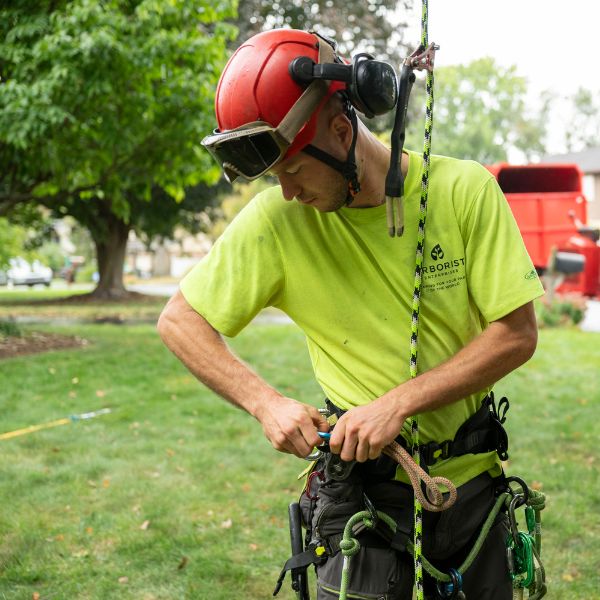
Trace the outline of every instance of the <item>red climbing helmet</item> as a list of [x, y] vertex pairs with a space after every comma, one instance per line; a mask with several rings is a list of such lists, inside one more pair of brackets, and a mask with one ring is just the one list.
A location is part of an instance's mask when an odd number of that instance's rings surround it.
[[337, 91], [345, 88], [344, 82], [316, 80], [303, 87], [292, 78], [289, 68], [293, 60], [300, 56], [306, 56], [316, 63], [333, 63], [336, 59], [335, 51], [330, 42], [313, 33], [290, 29], [277, 29], [257, 34], [240, 46], [229, 60], [220, 78], [216, 93], [215, 106], [218, 129], [201, 142], [223, 166], [225, 173], [231, 182], [240, 175], [248, 179], [257, 179], [281, 159], [291, 157], [311, 142], [316, 132], [317, 115], [328, 98]]

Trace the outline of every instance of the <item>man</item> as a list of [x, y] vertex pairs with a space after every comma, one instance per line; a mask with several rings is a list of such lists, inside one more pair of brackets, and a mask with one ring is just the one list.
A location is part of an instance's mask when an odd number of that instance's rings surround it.
[[[318, 599], [338, 598], [341, 566], [339, 535], [349, 517], [364, 507], [364, 492], [378, 509], [390, 511], [408, 540], [412, 515], [412, 491], [404, 472], [379, 468], [382, 449], [396, 438], [410, 440], [409, 418], [419, 414], [421, 444], [454, 440], [461, 426], [481, 409], [494, 383], [529, 359], [536, 346], [537, 330], [532, 301], [543, 292], [506, 202], [493, 177], [477, 163], [432, 156], [423, 277], [418, 377], [409, 379], [409, 349], [417, 228], [422, 164], [418, 154], [403, 153], [405, 231], [401, 239], [386, 236], [385, 179], [391, 154], [356, 117], [353, 106], [363, 107], [367, 92], [340, 81], [300, 82], [292, 62], [305, 55], [315, 64], [340, 63], [327, 42], [314, 34], [292, 30], [275, 30], [254, 36], [234, 53], [221, 77], [215, 102], [219, 131], [202, 142], [217, 156], [231, 180], [241, 174], [251, 180], [269, 171], [281, 184], [258, 195], [231, 224], [207, 257], [188, 274], [160, 317], [158, 328], [165, 343], [204, 384], [257, 419], [274, 449], [304, 458], [322, 441], [318, 434], [331, 428], [317, 409], [281, 394], [234, 356], [220, 336], [235, 336], [264, 306], [275, 306], [286, 312], [305, 332], [315, 375], [339, 417], [331, 433], [330, 452], [358, 465], [345, 481], [324, 480], [317, 491], [319, 498], [306, 517], [313, 534], [326, 542], [329, 558], [318, 569]], [[423, 553], [442, 569], [459, 567], [490, 509], [501, 468], [496, 451], [474, 447], [459, 455], [438, 453], [426, 462], [431, 475], [445, 475], [458, 486], [458, 504], [442, 514], [424, 513]], [[412, 560], [399, 540], [376, 541], [373, 536], [365, 536], [350, 583], [351, 597], [408, 599], [412, 597]], [[502, 518], [489, 535], [473, 567], [463, 575], [466, 597], [488, 600], [513, 598], [505, 557], [506, 524]], [[428, 598], [437, 592], [433, 581], [425, 580]]]

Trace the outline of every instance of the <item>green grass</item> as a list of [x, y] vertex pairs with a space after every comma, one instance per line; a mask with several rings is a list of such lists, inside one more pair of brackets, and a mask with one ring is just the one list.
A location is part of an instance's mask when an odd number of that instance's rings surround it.
[[[157, 296], [141, 296], [134, 300], [108, 302], [104, 301], [91, 301], [85, 298], [78, 301], [77, 297], [92, 290], [92, 286], [79, 286], [72, 289], [45, 289], [35, 288], [31, 290], [16, 289], [10, 290], [0, 288], [0, 320], [13, 318], [37, 321], [59, 320], [64, 321], [85, 321], [112, 320], [132, 322], [146, 321], [156, 321], [168, 298]], [[68, 297], [73, 297], [67, 302], [63, 301]]]
[[[87, 325], [50, 330], [86, 337], [91, 343], [85, 348], [0, 361], [0, 405], [4, 432], [109, 405], [114, 413], [89, 421], [50, 429], [1, 442], [2, 462], [0, 477], [0, 600], [30, 599], [36, 591], [42, 599], [199, 599], [203, 600], [258, 599], [270, 597], [278, 572], [289, 551], [286, 506], [300, 493], [296, 475], [306, 465], [300, 460], [274, 452], [263, 437], [260, 425], [200, 386], [162, 345], [152, 326]], [[510, 472], [542, 485], [549, 498], [544, 514], [544, 554], [550, 585], [549, 599], [599, 599], [600, 482], [598, 476], [598, 365], [600, 361], [600, 336], [571, 329], [542, 330], [539, 349], [533, 360], [496, 387], [512, 399], [508, 422], [511, 435]], [[239, 355], [287, 395], [318, 405], [322, 394], [313, 380], [303, 337], [293, 326], [252, 325], [232, 343]], [[294, 598], [287, 581], [279, 597], [288, 600]]]
[[37, 301], [58, 299], [73, 295], [79, 295], [87, 293], [93, 289], [92, 285], [76, 286], [70, 289], [66, 288], [49, 288], [38, 286], [32, 288], [24, 287], [16, 287], [11, 289], [4, 287], [0, 287], [0, 305], [4, 305], [16, 303], [25, 303], [30, 304]]

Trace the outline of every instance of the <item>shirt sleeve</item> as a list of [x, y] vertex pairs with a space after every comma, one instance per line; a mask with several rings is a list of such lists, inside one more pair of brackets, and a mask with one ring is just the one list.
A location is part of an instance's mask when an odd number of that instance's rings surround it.
[[270, 223], [260, 205], [260, 196], [253, 199], [235, 218], [209, 252], [180, 282], [180, 289], [187, 302], [219, 332], [228, 336], [235, 336], [266, 306], [276, 305], [284, 287], [285, 273], [276, 236]]
[[495, 178], [489, 177], [482, 186], [467, 214], [467, 218], [462, 232], [465, 243], [467, 278], [470, 294], [487, 323], [499, 319], [534, 299], [543, 295], [544, 290], [530, 258], [511, 210], [506, 199]]

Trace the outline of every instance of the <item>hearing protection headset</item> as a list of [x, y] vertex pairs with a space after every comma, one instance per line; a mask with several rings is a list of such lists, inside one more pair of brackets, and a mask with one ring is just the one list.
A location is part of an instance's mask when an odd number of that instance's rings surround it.
[[[345, 82], [347, 98], [355, 108], [369, 118], [387, 113], [395, 107], [398, 97], [398, 86], [396, 74], [392, 66], [385, 62], [374, 60], [373, 56], [367, 53], [360, 53], [354, 57], [351, 64], [344, 64], [338, 56], [336, 59], [340, 62], [317, 64], [308, 56], [299, 56], [292, 61], [289, 66], [289, 73], [295, 81], [302, 85], [307, 85], [314, 80], [318, 79]], [[335, 42], [316, 34], [323, 40], [335, 49]]]

